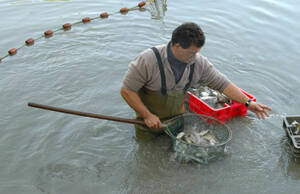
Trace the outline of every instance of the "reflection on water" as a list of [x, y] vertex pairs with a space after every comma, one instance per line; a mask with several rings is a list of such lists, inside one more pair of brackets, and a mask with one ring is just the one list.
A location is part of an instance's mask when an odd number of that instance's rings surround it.
[[291, 149], [290, 144], [291, 143], [288, 137], [287, 136], [283, 136], [280, 143], [281, 144], [282, 152], [278, 162], [278, 166], [280, 166], [285, 175], [291, 178], [292, 179], [299, 180], [300, 178], [300, 158], [298, 158], [294, 157], [294, 156]]
[[20, 4], [31, 3], [44, 2], [42, 1], [47, 2], [66, 2], [71, 0], [23, 0], [21, 1], [17, 1], [10, 3], [13, 4], [17, 5]]
[[160, 176], [164, 176], [164, 171], [169, 167], [167, 167], [170, 162], [168, 158], [169, 158], [172, 148], [170, 147], [171, 143], [170, 138], [165, 134], [152, 139], [144, 140], [137, 140], [137, 146], [135, 152], [135, 156], [134, 171], [131, 175], [131, 180], [133, 185], [129, 188], [129, 193], [140, 193], [145, 192], [145, 193], [149, 192], [152, 185], [159, 181], [154, 177]]
[[66, 185], [81, 181], [85, 179], [87, 177], [89, 177], [89, 181], [98, 182], [100, 181], [99, 174], [96, 170], [87, 168], [88, 167], [81, 167], [74, 164], [63, 163], [59, 164], [53, 163], [54, 164], [49, 164], [44, 167], [43, 167], [38, 170], [38, 174], [35, 181], [36, 181], [36, 187], [41, 191], [47, 193], [58, 192], [62, 190], [65, 186]]

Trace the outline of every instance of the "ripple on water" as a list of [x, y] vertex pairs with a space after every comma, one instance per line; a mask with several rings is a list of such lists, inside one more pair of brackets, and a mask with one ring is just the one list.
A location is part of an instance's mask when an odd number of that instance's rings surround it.
[[[33, 193], [25, 185], [35, 185], [43, 193], [159, 193], [163, 192], [176, 193], [218, 193], [222, 187], [223, 193], [296, 193], [299, 186], [299, 164], [290, 159], [289, 153], [281, 143], [283, 135], [281, 114], [298, 114], [299, 74], [298, 62], [299, 24], [298, 2], [294, 1], [250, 1], [240, 3], [236, 1], [217, 2], [207, 1], [168, 2], [168, 9], [163, 18], [152, 21], [150, 12], [131, 12], [126, 15], [115, 15], [105, 20], [98, 20], [86, 25], [79, 25], [66, 32], [60, 32], [48, 39], [41, 39], [31, 47], [25, 47], [16, 55], [2, 60], [0, 74], [1, 152], [0, 165], [2, 185], [0, 191], [6, 193], [3, 185], [7, 183], [17, 191], [25, 189], [24, 193]], [[270, 118], [262, 122], [249, 112], [247, 117], [230, 120], [234, 136], [230, 145], [230, 154], [221, 161], [217, 161], [205, 166], [183, 163], [174, 159], [170, 141], [166, 137], [161, 137], [151, 142], [141, 143], [134, 140], [134, 130], [132, 126], [45, 112], [28, 108], [26, 104], [29, 100], [102, 114], [118, 115], [130, 109], [119, 95], [120, 83], [130, 61], [140, 52], [149, 47], [169, 41], [173, 29], [184, 21], [194, 21], [201, 25], [207, 36], [206, 46], [200, 51], [206, 56], [225, 74], [239, 86], [255, 96], [258, 101], [272, 106], [273, 111]], [[77, 21], [86, 16], [94, 16], [103, 11], [114, 12], [122, 6], [135, 5], [135, 2], [105, 1], [86, 1], [50, 2], [36, 1], [26, 4], [12, 5], [7, 1], [0, 3], [1, 26], [6, 26], [0, 31], [2, 49], [5, 55], [6, 50], [24, 43], [26, 37], [37, 36], [47, 29], [56, 28], [67, 22]]]

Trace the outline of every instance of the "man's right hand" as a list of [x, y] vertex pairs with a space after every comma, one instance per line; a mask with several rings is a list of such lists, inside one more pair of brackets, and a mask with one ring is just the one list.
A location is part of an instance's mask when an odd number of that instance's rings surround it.
[[159, 117], [158, 117], [155, 115], [151, 113], [145, 118], [144, 119], [145, 124], [146, 122], [147, 127], [154, 129], [157, 129], [162, 128], [162, 125], [160, 120]]
[[124, 88], [121, 88], [121, 92], [120, 90], [122, 96], [129, 105], [143, 118], [144, 118], [144, 122], [145, 122], [148, 128], [157, 129], [161, 128], [162, 126], [160, 119], [155, 115], [151, 113], [143, 103], [137, 93], [128, 89]]

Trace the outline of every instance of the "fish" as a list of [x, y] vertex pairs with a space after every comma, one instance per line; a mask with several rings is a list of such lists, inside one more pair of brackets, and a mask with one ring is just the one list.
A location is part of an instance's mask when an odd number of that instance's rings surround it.
[[216, 109], [223, 108], [225, 105], [225, 103], [229, 105], [233, 104], [232, 103], [232, 100], [225, 95], [221, 93], [206, 86], [201, 86], [203, 87], [196, 88], [192, 88], [190, 91], [199, 98], [211, 107]]
[[203, 136], [207, 134], [209, 131], [210, 130], [204, 130], [200, 132], [199, 135]]
[[211, 96], [209, 95], [211, 94], [205, 91], [201, 92], [200, 91], [200, 95], [203, 97]]
[[210, 133], [208, 134], [207, 134], [204, 136], [206, 140], [207, 139], [209, 141], [210, 145], [214, 145], [218, 142], [214, 139], [216, 138]]
[[217, 139], [216, 138], [210, 130], [203, 130], [199, 132], [191, 131], [192, 130], [188, 130], [185, 132], [181, 132], [177, 134], [176, 138], [184, 141], [187, 143], [191, 144], [200, 145], [212, 145], [212, 146], [218, 143]]
[[185, 135], [184, 132], [181, 132], [177, 134], [177, 139], [180, 139]]
[[295, 135], [299, 135], [300, 133], [300, 123], [295, 120], [291, 123], [291, 125], [294, 129], [295, 127], [295, 131], [293, 131]]
[[207, 104], [212, 107], [216, 107], [215, 106], [217, 103], [217, 98], [212, 96], [203, 96], [199, 98], [202, 100]]
[[220, 103], [225, 103], [229, 105], [232, 104], [232, 100], [225, 95], [223, 94], [218, 93], [216, 97], [217, 98], [217, 102]]

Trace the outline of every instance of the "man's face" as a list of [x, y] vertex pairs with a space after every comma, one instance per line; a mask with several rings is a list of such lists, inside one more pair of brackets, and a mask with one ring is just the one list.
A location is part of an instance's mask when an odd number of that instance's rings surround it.
[[200, 50], [201, 48], [198, 47], [192, 44], [189, 48], [185, 49], [181, 47], [179, 43], [176, 43], [174, 46], [174, 48], [176, 53], [174, 53], [176, 58], [177, 58], [181, 61], [187, 63], [189, 63], [195, 60], [196, 55]]

